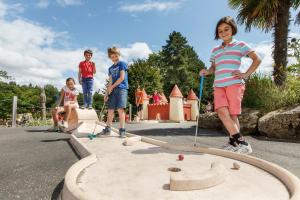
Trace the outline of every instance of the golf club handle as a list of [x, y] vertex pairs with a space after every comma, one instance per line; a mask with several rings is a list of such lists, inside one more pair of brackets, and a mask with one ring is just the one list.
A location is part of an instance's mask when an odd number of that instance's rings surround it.
[[200, 83], [199, 92], [199, 99], [201, 102], [203, 91], [203, 87], [204, 79], [204, 75], [202, 75], [200, 79]]
[[201, 107], [200, 109], [201, 105], [202, 93], [203, 89], [204, 75], [202, 75], [200, 79], [199, 92], [199, 100], [198, 102], [199, 110], [196, 122], [197, 123], [196, 126], [195, 134], [194, 139], [194, 145], [195, 147], [197, 143], [198, 129], [199, 118]]

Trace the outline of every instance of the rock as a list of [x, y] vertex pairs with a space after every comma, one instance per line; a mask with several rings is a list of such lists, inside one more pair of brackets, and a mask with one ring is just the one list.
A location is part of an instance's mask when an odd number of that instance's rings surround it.
[[259, 119], [258, 125], [258, 129], [261, 134], [268, 137], [272, 138], [300, 140], [300, 105], [290, 108], [278, 109], [280, 110], [273, 111], [265, 115]]
[[[258, 120], [260, 116], [260, 112], [257, 110], [247, 108], [243, 108], [242, 114], [239, 116], [239, 120], [241, 128], [241, 132], [243, 135], [247, 135], [251, 133], [257, 132], [257, 128]], [[199, 123], [199, 128], [212, 129], [218, 130], [222, 129], [226, 132], [225, 127], [224, 129], [223, 125], [216, 112], [209, 112], [211, 113], [200, 114]]]
[[240, 169], [240, 165], [236, 162], [233, 162], [233, 168], [231, 169], [239, 170]]
[[222, 129], [222, 123], [218, 117], [217, 113], [215, 112], [210, 112], [208, 113], [200, 114], [199, 117], [198, 127], [200, 128], [209, 129], [214, 129], [218, 130]]
[[131, 146], [141, 141], [141, 136], [135, 136], [131, 137], [125, 138], [124, 142], [122, 144], [125, 146]]
[[241, 132], [243, 135], [249, 135], [249, 134], [257, 132], [258, 121], [261, 114], [260, 115], [260, 111], [248, 108], [243, 108], [242, 113], [239, 117], [240, 126]]

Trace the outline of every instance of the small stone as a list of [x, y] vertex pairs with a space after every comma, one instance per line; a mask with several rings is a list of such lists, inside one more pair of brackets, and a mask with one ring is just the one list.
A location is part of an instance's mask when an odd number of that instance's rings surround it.
[[236, 162], [234, 162], [233, 165], [233, 169], [239, 170], [240, 169], [240, 165]]

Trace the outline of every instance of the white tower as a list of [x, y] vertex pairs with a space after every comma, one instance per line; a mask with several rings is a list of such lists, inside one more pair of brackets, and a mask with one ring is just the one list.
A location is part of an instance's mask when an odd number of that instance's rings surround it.
[[198, 98], [192, 89], [189, 92], [189, 93], [187, 97], [187, 103], [190, 104], [191, 104], [191, 120], [195, 120], [193, 121], [197, 120], [197, 117], [199, 113], [198, 102]]
[[148, 120], [148, 109], [149, 99], [147, 94], [144, 88], [143, 90], [143, 98], [144, 96], [143, 105], [143, 118], [144, 120]]
[[170, 95], [170, 106], [169, 117], [171, 121], [179, 122], [184, 121], [183, 101], [183, 96], [177, 85], [175, 85]]

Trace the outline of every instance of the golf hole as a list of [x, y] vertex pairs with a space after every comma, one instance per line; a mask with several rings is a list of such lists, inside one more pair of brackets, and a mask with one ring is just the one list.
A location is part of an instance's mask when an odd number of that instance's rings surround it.
[[168, 168], [168, 171], [175, 172], [180, 172], [182, 170], [180, 168], [172, 167]]

